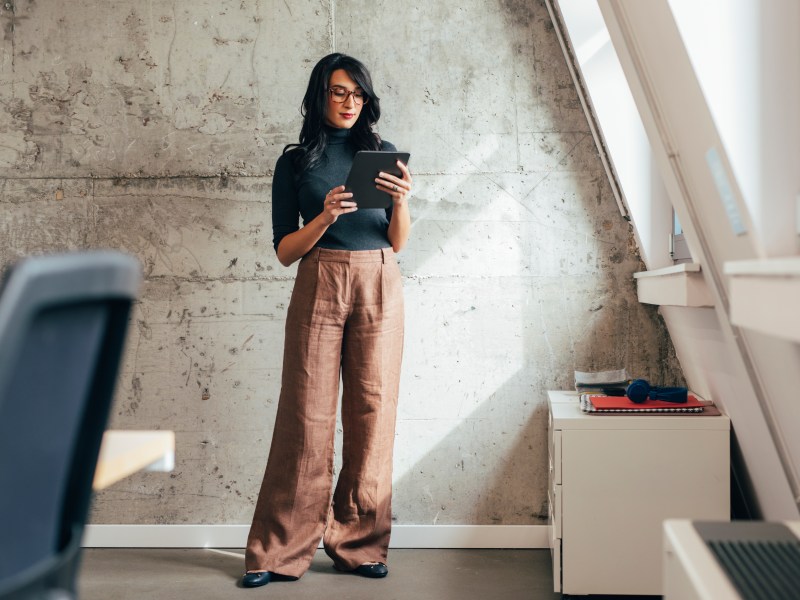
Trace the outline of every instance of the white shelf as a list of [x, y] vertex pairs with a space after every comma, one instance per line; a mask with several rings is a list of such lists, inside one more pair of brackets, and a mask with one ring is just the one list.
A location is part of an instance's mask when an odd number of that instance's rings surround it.
[[152, 431], [110, 430], [104, 433], [92, 487], [96, 490], [103, 489], [124, 478], [142, 469], [157, 471], [172, 471], [174, 467], [175, 436], [173, 431]]
[[730, 317], [732, 324], [796, 342], [800, 342], [800, 320], [797, 316], [797, 308], [800, 304], [800, 257], [783, 258], [726, 262], [724, 266], [724, 273], [729, 276]]
[[777, 277], [800, 278], [800, 257], [788, 257], [784, 258], [779, 258], [755, 260], [729, 261], [724, 264], [724, 272], [729, 275], [734, 276], [767, 277]]
[[637, 281], [638, 300], [642, 303], [661, 305], [695, 307], [713, 307], [714, 303], [709, 289], [702, 275], [700, 265], [695, 263], [681, 263], [673, 266], [655, 270], [634, 273], [634, 277]]

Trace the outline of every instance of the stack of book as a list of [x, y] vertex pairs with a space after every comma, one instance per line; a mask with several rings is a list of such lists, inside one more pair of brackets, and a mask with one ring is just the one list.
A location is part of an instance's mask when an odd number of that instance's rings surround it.
[[618, 396], [623, 396], [630, 381], [626, 368], [618, 370], [596, 372], [587, 372], [575, 371], [575, 390], [582, 394], [600, 394]]

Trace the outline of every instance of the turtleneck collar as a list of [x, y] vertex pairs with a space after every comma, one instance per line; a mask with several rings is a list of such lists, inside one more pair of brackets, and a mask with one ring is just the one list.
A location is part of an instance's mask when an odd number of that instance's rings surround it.
[[323, 126], [328, 136], [328, 143], [333, 144], [341, 144], [347, 142], [350, 136], [350, 129], [339, 128], [335, 128], [325, 124]]

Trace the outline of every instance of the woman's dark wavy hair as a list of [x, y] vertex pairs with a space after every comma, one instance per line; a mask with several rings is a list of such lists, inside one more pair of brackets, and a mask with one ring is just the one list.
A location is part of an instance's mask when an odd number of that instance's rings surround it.
[[380, 117], [380, 102], [374, 91], [370, 74], [365, 66], [355, 58], [339, 53], [333, 53], [324, 57], [317, 63], [312, 71], [306, 93], [303, 100], [301, 112], [304, 118], [299, 138], [299, 144], [289, 144], [284, 149], [284, 153], [292, 149], [294, 167], [298, 172], [319, 166], [328, 142], [328, 135], [324, 127], [330, 78], [333, 72], [343, 68], [369, 99], [362, 107], [360, 115], [350, 131], [350, 141], [357, 150], [380, 150], [381, 143], [380, 138], [372, 129]]

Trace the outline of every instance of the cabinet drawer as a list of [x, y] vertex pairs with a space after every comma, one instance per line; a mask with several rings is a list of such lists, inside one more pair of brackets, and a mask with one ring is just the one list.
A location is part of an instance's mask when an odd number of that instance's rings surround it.
[[557, 539], [551, 549], [551, 553], [553, 565], [553, 576], [554, 592], [561, 592], [562, 588], [561, 575], [562, 571], [561, 562], [561, 540]]
[[558, 539], [562, 538], [562, 485], [554, 485], [548, 492], [548, 505], [549, 519], [552, 529], [552, 539]]
[[562, 483], [562, 471], [561, 467], [562, 461], [562, 430], [556, 430], [551, 432], [550, 438], [549, 457], [549, 463], [550, 471], [549, 475], [552, 482], [559, 485]]

